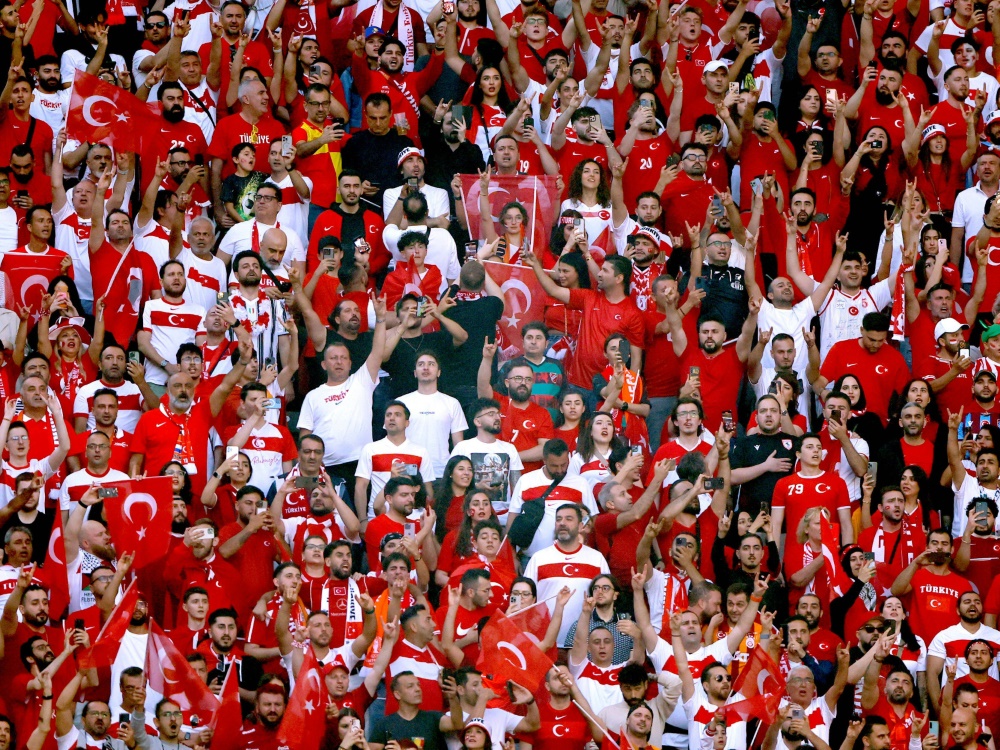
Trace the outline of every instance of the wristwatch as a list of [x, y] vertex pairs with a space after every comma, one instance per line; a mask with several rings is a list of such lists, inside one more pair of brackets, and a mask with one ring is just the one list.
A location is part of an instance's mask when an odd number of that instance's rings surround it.
[[164, 369], [168, 366], [169, 363], [167, 359], [164, 358], [160, 363], [160, 367]]

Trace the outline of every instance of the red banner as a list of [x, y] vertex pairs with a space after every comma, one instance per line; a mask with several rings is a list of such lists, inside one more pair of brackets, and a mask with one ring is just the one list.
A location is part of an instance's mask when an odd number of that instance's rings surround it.
[[[53, 524], [51, 532], [45, 561], [42, 567], [45, 575], [45, 579], [49, 586], [49, 608], [50, 618], [54, 621], [58, 621], [65, 612], [69, 604], [70, 596], [67, 567], [65, 561], [65, 547], [61, 514], [57, 509], [53, 514]], [[40, 498], [40, 502], [44, 502], [44, 498]], [[38, 491], [44, 493], [44, 489]]]
[[134, 579], [105, 623], [98, 637], [91, 647], [79, 655], [78, 661], [79, 669], [83, 670], [111, 666], [116, 658], [120, 645], [132, 617], [133, 612], [138, 599], [138, 588]]
[[5, 253], [0, 264], [0, 271], [4, 276], [5, 307], [16, 312], [26, 305], [34, 314], [33, 319], [36, 323], [39, 318], [42, 297], [47, 293], [48, 286], [52, 279], [61, 274], [62, 254], [49, 253], [41, 254], [16, 251]]
[[[748, 660], [732, 687], [731, 701], [725, 709], [727, 713], [727, 721], [731, 721], [729, 714], [739, 715], [742, 721], [752, 716], [772, 723], [777, 715], [777, 708], [786, 691], [786, 686], [778, 667], [762, 647], [758, 645], [750, 651]], [[739, 694], [743, 698], [733, 698]]]
[[482, 629], [480, 638], [481, 648], [476, 667], [484, 674], [484, 680], [498, 695], [504, 695], [506, 682], [511, 681], [525, 688], [534, 694], [539, 690], [553, 664], [530, 637], [500, 611], [496, 611]]
[[[488, 192], [494, 226], [498, 234], [503, 234], [499, 223], [501, 211], [508, 203], [517, 202], [526, 210], [528, 219], [524, 230], [531, 233], [530, 247], [535, 249], [548, 248], [550, 234], [559, 200], [559, 192], [556, 187], [556, 176], [539, 177], [520, 175], [506, 176], [492, 175]], [[480, 181], [478, 175], [460, 175], [462, 180], [462, 193], [468, 220], [468, 228], [473, 239], [482, 240], [480, 218]]]
[[238, 669], [230, 667], [223, 682], [220, 696], [221, 700], [221, 705], [215, 716], [211, 729], [213, 734], [212, 747], [218, 750], [236, 750], [241, 747], [242, 710], [240, 701], [238, 677]]
[[[151, 621], [150, 625], [145, 667], [150, 689], [176, 703], [183, 712], [184, 726], [192, 726], [191, 721], [196, 716], [199, 727], [212, 723], [221, 706], [218, 698], [212, 693], [187, 661], [185, 657], [155, 621]], [[230, 671], [237, 671], [234, 665]]]
[[504, 313], [498, 325], [502, 340], [503, 351], [506, 358], [520, 353], [522, 349], [521, 327], [527, 322], [543, 320], [545, 305], [548, 297], [542, 288], [531, 267], [488, 261], [484, 265], [491, 278], [500, 286], [504, 296]]
[[78, 141], [92, 143], [105, 142], [116, 151], [138, 151], [141, 135], [148, 124], [156, 125], [155, 116], [145, 103], [124, 89], [104, 81], [83, 71], [77, 71], [74, 77], [66, 126], [67, 136]]
[[316, 659], [311, 646], [308, 645], [290, 697], [287, 708], [278, 731], [278, 743], [298, 750], [317, 750], [326, 728], [326, 708], [329, 698], [322, 669]]
[[133, 569], [138, 570], [166, 556], [170, 540], [173, 494], [171, 477], [150, 477], [110, 483], [102, 483], [101, 488], [118, 489], [118, 496], [104, 499], [105, 513], [110, 533], [119, 554], [129, 552], [135, 555]]

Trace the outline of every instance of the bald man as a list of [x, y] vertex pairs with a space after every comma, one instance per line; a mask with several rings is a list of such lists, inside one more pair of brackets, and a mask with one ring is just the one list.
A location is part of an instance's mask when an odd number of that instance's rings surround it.
[[[203, 217], [198, 217], [191, 222], [187, 232], [187, 245], [181, 245], [175, 256], [186, 268], [187, 287], [184, 294], [184, 300], [201, 306], [210, 311], [217, 303], [219, 293], [227, 293], [227, 273], [225, 263], [216, 257], [213, 252], [216, 238], [215, 228], [211, 221]], [[171, 247], [172, 253], [177, 248]]]
[[[279, 282], [289, 282], [288, 269], [283, 262], [289, 242], [287, 233], [281, 228], [275, 227], [266, 230], [260, 235], [259, 254], [264, 265]], [[269, 294], [274, 294], [275, 284], [267, 273], [263, 273], [260, 280], [260, 289]], [[233, 291], [238, 285], [235, 266], [229, 276], [229, 289]]]
[[70, 587], [70, 603], [69, 608], [71, 612], [87, 609], [96, 605], [96, 599], [90, 588], [90, 574], [97, 568], [109, 564], [112, 568], [116, 560], [116, 555], [108, 529], [101, 522], [87, 518], [90, 508], [97, 500], [96, 491], [88, 490], [79, 500], [76, 506], [70, 513], [64, 529], [65, 557]]

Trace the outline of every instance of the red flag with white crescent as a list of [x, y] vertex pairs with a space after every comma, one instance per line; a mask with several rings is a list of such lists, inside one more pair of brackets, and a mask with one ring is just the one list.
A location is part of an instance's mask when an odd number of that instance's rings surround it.
[[101, 484], [101, 488], [118, 490], [118, 496], [104, 498], [104, 508], [110, 534], [119, 553], [129, 552], [135, 555], [133, 570], [139, 570], [167, 555], [169, 545], [172, 516], [173, 491], [171, 477], [147, 477], [143, 478]]
[[519, 626], [500, 611], [495, 611], [482, 629], [480, 636], [481, 651], [476, 666], [483, 675], [483, 682], [500, 696], [506, 696], [506, 682], [511, 681], [525, 688], [533, 694], [539, 690], [554, 663]]
[[106, 82], [83, 71], [77, 71], [73, 82], [66, 125], [67, 136], [78, 141], [92, 143], [105, 142], [118, 152], [134, 152], [140, 150], [140, 141], [143, 131], [159, 133], [159, 129], [151, 130], [145, 126], [155, 123], [155, 115], [147, 105], [125, 89]]
[[[192, 717], [197, 717], [197, 726], [210, 725], [214, 720], [221, 707], [219, 700], [208, 688], [173, 642], [154, 620], [150, 625], [145, 667], [150, 689], [176, 703], [183, 713], [184, 725], [190, 728]], [[229, 671], [238, 671], [234, 666]]]
[[61, 514], [57, 508], [53, 513], [53, 524], [45, 560], [42, 568], [45, 574], [45, 579], [49, 587], [49, 611], [51, 619], [55, 621], [59, 620], [68, 607], [70, 600], [70, 595], [67, 566], [65, 560], [65, 547]]
[[41, 301], [51, 281], [62, 273], [61, 269], [63, 254], [49, 252], [42, 254], [19, 251], [4, 253], [0, 266], [0, 270], [4, 277], [5, 307], [16, 312], [22, 307], [28, 307], [35, 313], [33, 319], [36, 323], [40, 316]]
[[[786, 690], [785, 680], [781, 676], [780, 669], [760, 645], [750, 650], [747, 661], [732, 687], [732, 701], [730, 710], [741, 716], [743, 721], [750, 716], [771, 722], [775, 720], [779, 703]], [[727, 721], [731, 720], [727, 713]]]
[[[526, 233], [530, 232], [530, 247], [537, 250], [548, 247], [552, 226], [559, 200], [559, 192], [556, 186], [556, 176], [513, 175], [509, 176], [491, 175], [488, 193], [494, 227], [498, 234], [502, 232], [500, 217], [503, 207], [512, 202], [517, 202], [526, 210], [528, 219], [524, 229]], [[468, 216], [468, 228], [473, 239], [478, 240], [482, 239], [480, 231], [480, 184], [478, 175], [461, 175], [464, 205]]]
[[82, 670], [105, 667], [110, 667], [114, 662], [130, 621], [138, 599], [138, 588], [134, 579], [104, 624], [98, 637], [91, 647], [78, 655], [78, 667]]
[[499, 285], [504, 296], [504, 313], [497, 326], [500, 330], [504, 350], [511, 348], [522, 349], [521, 327], [527, 322], [541, 320], [544, 315], [545, 304], [548, 297], [542, 288], [530, 267], [497, 262], [487, 261], [485, 265], [492, 279]]
[[306, 649], [285, 713], [278, 731], [278, 744], [299, 750], [318, 750], [326, 725], [325, 713], [329, 698], [323, 672], [310, 645]]

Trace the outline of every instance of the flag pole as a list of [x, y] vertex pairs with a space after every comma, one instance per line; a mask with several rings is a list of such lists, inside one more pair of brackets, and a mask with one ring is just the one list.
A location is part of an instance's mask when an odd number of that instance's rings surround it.
[[558, 593], [545, 599], [511, 613], [510, 616], [518, 615], [542, 604], [544, 604], [558, 597]]
[[[604, 727], [604, 732], [606, 736], [611, 731], [607, 729], [606, 725], [597, 718], [575, 699], [571, 699], [572, 702], [590, 721], [599, 726]], [[628, 736], [627, 729], [627, 725], [623, 725], [620, 735], [625, 738], [629, 745], [634, 750], [636, 750], [634, 745]]]

